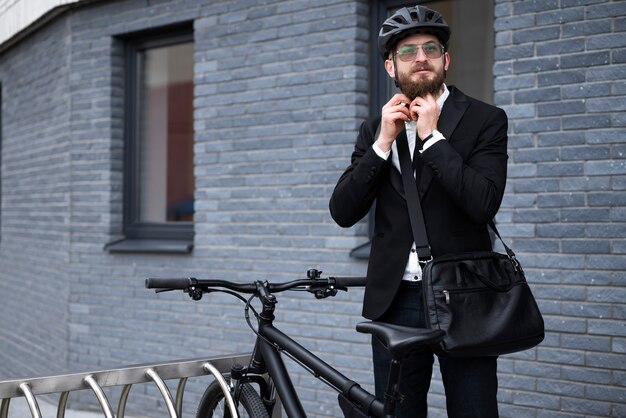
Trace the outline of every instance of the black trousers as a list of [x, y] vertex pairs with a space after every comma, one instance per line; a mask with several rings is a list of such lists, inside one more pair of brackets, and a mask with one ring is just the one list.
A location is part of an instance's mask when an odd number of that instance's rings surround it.
[[[451, 418], [498, 418], [497, 397], [497, 357], [461, 358], [462, 359], [438, 356], [441, 374], [445, 389], [447, 414]], [[399, 388], [403, 398], [397, 409], [397, 418], [416, 418], [427, 417], [427, 394], [429, 390], [434, 360], [434, 354], [429, 348], [402, 361], [402, 375]], [[403, 283], [391, 307], [378, 321], [400, 325], [416, 327], [425, 327], [425, 323], [421, 282], [415, 283]], [[387, 383], [391, 357], [386, 349], [377, 338], [373, 337], [372, 342], [376, 396], [382, 399]]]

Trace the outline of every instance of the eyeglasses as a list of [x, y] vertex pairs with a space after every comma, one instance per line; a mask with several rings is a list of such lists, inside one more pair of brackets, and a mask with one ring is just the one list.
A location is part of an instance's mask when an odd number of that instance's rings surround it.
[[402, 61], [407, 62], [415, 60], [415, 59], [419, 53], [420, 47], [426, 57], [430, 59], [436, 59], [441, 57], [444, 51], [444, 47], [441, 45], [434, 42], [428, 42], [422, 45], [412, 44], [407, 44], [403, 45], [396, 51], [395, 55]]

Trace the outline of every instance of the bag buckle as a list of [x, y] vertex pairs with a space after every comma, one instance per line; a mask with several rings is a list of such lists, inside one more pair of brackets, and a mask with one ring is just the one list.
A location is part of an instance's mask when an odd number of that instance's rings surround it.
[[423, 259], [418, 259], [418, 263], [423, 266], [424, 268], [426, 264], [433, 260], [432, 254], [428, 259], [422, 260]]

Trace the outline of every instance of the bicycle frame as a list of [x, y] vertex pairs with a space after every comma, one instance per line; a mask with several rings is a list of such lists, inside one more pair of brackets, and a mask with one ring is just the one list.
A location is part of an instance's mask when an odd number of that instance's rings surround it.
[[[354, 381], [345, 376], [274, 326], [273, 322], [274, 318], [275, 297], [270, 294], [261, 298], [263, 302], [263, 309], [259, 317], [258, 335], [252, 357], [247, 373], [261, 374], [268, 373], [271, 377], [283, 407], [290, 418], [307, 418], [292, 381], [281, 356], [280, 351], [288, 353], [305, 366], [317, 377], [323, 379], [345, 396], [348, 400], [376, 417], [393, 416], [393, 414], [385, 414], [395, 408], [395, 395], [388, 397], [390, 405], [386, 405], [374, 396], [362, 388]], [[390, 384], [390, 389], [395, 392], [395, 384]], [[399, 369], [399, 364], [395, 366]]]

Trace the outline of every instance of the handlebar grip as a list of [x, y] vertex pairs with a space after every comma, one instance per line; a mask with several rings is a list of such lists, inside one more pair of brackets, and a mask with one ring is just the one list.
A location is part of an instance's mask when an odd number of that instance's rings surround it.
[[149, 289], [168, 289], [183, 290], [187, 289], [193, 285], [193, 280], [195, 279], [189, 278], [147, 278], [145, 281], [145, 287]]
[[333, 277], [335, 281], [337, 287], [364, 287], [366, 283], [366, 277]]

